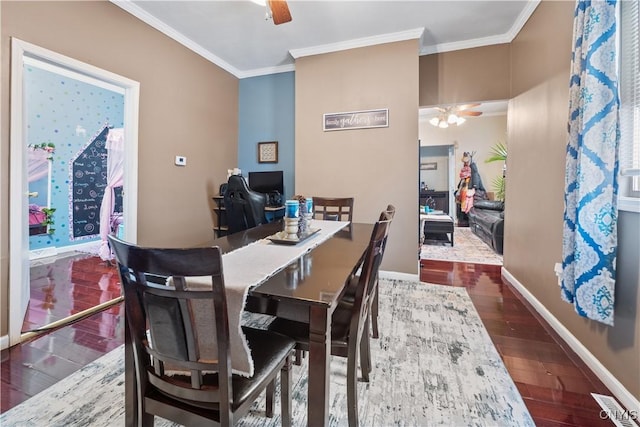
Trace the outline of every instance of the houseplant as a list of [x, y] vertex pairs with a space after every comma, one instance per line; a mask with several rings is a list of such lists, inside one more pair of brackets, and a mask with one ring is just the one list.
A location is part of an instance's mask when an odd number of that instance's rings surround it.
[[497, 142], [491, 149], [490, 154], [492, 155], [484, 161], [487, 163], [496, 161], [500, 161], [504, 162], [503, 167], [503, 172], [501, 176], [496, 176], [492, 182], [492, 188], [495, 193], [495, 197], [497, 200], [504, 201], [505, 197], [506, 169], [507, 151], [507, 147], [505, 143], [501, 142]]

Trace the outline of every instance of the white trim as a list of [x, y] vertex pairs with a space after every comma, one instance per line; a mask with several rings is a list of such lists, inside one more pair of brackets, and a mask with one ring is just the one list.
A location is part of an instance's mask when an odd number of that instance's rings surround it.
[[25, 58], [29, 57], [60, 65], [67, 70], [117, 86], [124, 91], [124, 124], [126, 144], [124, 185], [126, 189], [123, 198], [125, 233], [125, 240], [137, 243], [138, 136], [139, 82], [124, 77], [24, 41], [11, 37], [11, 99], [10, 172], [10, 240], [9, 261], [10, 268], [9, 283], [9, 345], [21, 343], [21, 330], [25, 309], [23, 297], [29, 295], [29, 252], [28, 229], [26, 224], [28, 200], [27, 172], [25, 154], [24, 131], [23, 72]]
[[278, 66], [272, 67], [268, 67], [246, 71], [238, 71], [237, 77], [241, 79], [246, 78], [255, 77], [264, 75], [268, 75], [295, 71], [295, 64], [289, 64], [287, 65]]
[[509, 35], [505, 34], [502, 35], [492, 36], [481, 38], [467, 40], [433, 45], [425, 46], [420, 50], [420, 56], [424, 55], [447, 52], [492, 45], [509, 43], [511, 40]]
[[30, 250], [29, 253], [29, 260], [31, 261], [56, 256], [59, 252], [57, 247], [44, 247], [46, 248]]
[[25, 150], [26, 144], [23, 143], [23, 117], [24, 113], [23, 94], [23, 59], [26, 49], [20, 40], [12, 38], [11, 43], [11, 62], [10, 145], [10, 167], [9, 239], [9, 332], [9, 345], [20, 343], [22, 321], [18, 321], [23, 317], [27, 307], [23, 299], [23, 295], [29, 292], [28, 231], [25, 209], [28, 205], [28, 195], [27, 174]]
[[98, 251], [101, 245], [101, 239], [68, 246], [55, 247], [48, 247], [40, 249], [29, 250], [29, 259], [32, 261], [73, 252], [81, 252], [98, 254]]
[[628, 197], [622, 196], [618, 196], [618, 211], [626, 211], [631, 212], [640, 213], [640, 198]]
[[63, 67], [42, 60], [37, 58], [27, 56], [23, 58], [23, 63], [26, 65], [32, 66], [49, 72], [57, 74], [95, 86], [123, 95], [125, 94], [125, 90], [121, 87], [108, 83], [102, 80], [96, 79], [90, 76], [81, 74]]
[[192, 40], [155, 17], [129, 0], [110, 0], [110, 2], [126, 11], [147, 24], [194, 52], [228, 72], [239, 78], [242, 72], [230, 64]]
[[521, 283], [503, 266], [501, 270], [502, 277], [520, 293], [571, 348], [585, 363], [608, 388], [621, 403], [629, 410], [634, 410], [640, 407], [640, 401], [633, 396], [613, 375], [553, 314]]
[[532, 0], [527, 2], [526, 6], [522, 11], [510, 29], [504, 34], [448, 43], [442, 43], [433, 45], [425, 46], [420, 50], [420, 55], [424, 55], [438, 53], [467, 49], [492, 45], [509, 43], [515, 38], [537, 7], [541, 0]]
[[7, 335], [2, 335], [4, 336], [0, 336], [0, 350], [4, 350], [8, 348], [9, 348], [9, 336]]
[[412, 281], [419, 281], [419, 275], [417, 274], [404, 273], [400, 272], [392, 271], [379, 270], [378, 277], [381, 279], [399, 280]]
[[340, 42], [297, 49], [288, 50], [294, 59], [307, 56], [322, 54], [345, 50], [364, 47], [381, 44], [421, 38], [424, 31], [424, 27], [405, 31], [378, 35], [374, 36], [348, 40]]
[[542, 0], [529, 0], [524, 8], [514, 23], [511, 28], [507, 33], [510, 42], [517, 36], [526, 23]]

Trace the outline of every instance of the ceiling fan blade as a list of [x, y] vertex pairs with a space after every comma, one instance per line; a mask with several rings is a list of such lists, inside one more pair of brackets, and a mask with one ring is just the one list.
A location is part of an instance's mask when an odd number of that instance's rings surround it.
[[478, 116], [482, 115], [482, 112], [474, 111], [460, 111], [456, 114], [459, 116]]
[[463, 104], [456, 107], [456, 108], [458, 111], [462, 111], [470, 109], [475, 107], [480, 106], [480, 103], [473, 103], [469, 104]]
[[272, 14], [274, 24], [277, 25], [288, 22], [293, 21], [286, 1], [284, 0], [268, 0], [268, 4]]

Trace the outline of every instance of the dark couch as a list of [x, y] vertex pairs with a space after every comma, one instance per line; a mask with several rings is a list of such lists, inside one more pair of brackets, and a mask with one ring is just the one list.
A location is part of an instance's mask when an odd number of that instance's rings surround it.
[[474, 205], [468, 214], [470, 229], [494, 250], [499, 254], [503, 254], [504, 226], [504, 203], [500, 201], [480, 200], [474, 202]]

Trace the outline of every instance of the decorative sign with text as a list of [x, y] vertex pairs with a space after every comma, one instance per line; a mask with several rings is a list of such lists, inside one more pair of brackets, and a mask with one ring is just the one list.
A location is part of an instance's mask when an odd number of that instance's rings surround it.
[[323, 131], [329, 131], [355, 129], [375, 128], [384, 127], [388, 127], [388, 109], [378, 109], [376, 110], [369, 110], [349, 112], [333, 113], [327, 113], [323, 115]]

